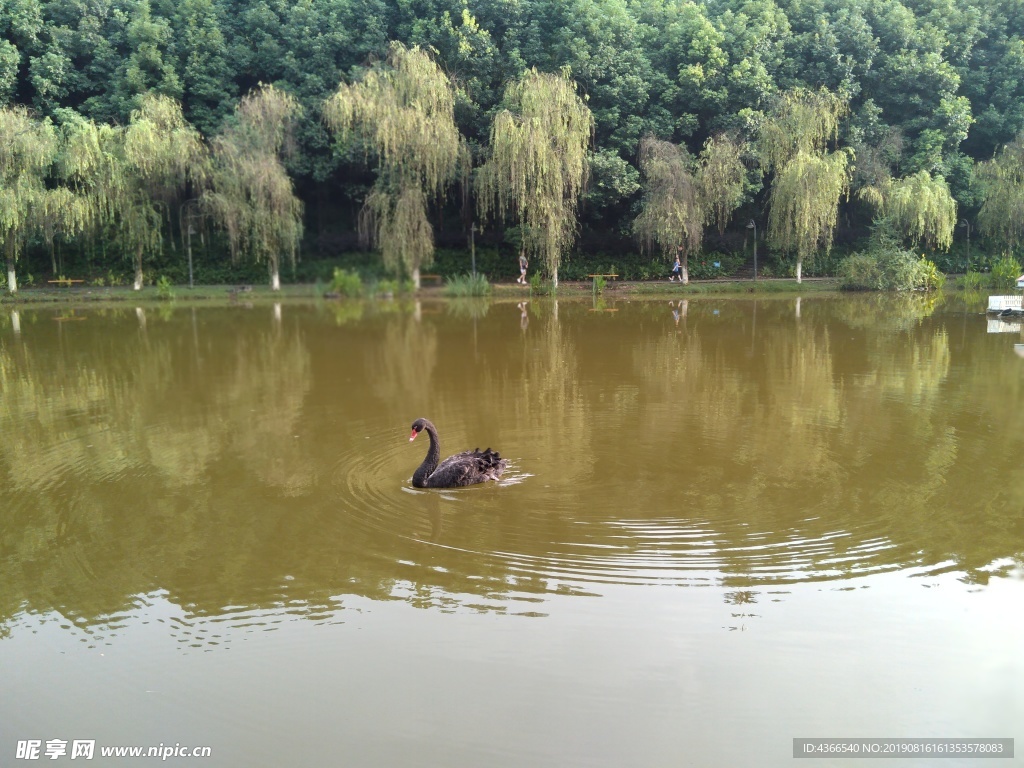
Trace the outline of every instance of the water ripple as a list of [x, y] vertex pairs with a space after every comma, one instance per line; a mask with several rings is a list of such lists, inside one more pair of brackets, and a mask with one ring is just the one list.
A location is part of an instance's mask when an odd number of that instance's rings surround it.
[[[410, 476], [423, 454], [409, 450], [398, 429], [367, 434], [338, 458], [333, 471], [334, 494], [345, 521], [373, 534], [378, 542], [390, 540], [426, 545], [431, 551], [449, 553], [442, 571], [457, 570], [466, 575], [503, 569], [509, 579], [553, 588], [585, 589], [594, 584], [764, 584], [838, 580], [913, 567], [917, 560], [898, 555], [892, 542], [868, 525], [848, 530], [832, 528], [818, 516], [808, 517], [802, 529], [757, 530], [739, 511], [730, 516], [688, 518], [676, 514], [618, 517], [597, 499], [600, 489], [573, 488], [569, 494], [545, 484], [540, 472], [519, 457], [511, 457], [509, 471], [501, 482], [461, 489], [427, 490], [411, 488]], [[453, 434], [468, 430], [456, 420], [445, 424]]]

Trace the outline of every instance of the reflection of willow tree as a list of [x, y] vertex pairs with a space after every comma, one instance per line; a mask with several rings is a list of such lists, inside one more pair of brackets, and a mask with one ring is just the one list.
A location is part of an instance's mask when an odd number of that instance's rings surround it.
[[573, 492], [573, 487], [591, 480], [593, 464], [591, 445], [591, 432], [599, 428], [600, 420], [596, 414], [588, 413], [579, 373], [575, 345], [566, 328], [555, 314], [549, 314], [538, 326], [538, 330], [531, 338], [530, 349], [524, 358], [516, 418], [520, 425], [526, 425], [543, 445], [543, 455], [559, 457], [558, 478]]
[[313, 466], [309, 461], [297, 427], [310, 383], [310, 357], [298, 334], [286, 333], [279, 335], [241, 339], [234, 351], [235, 362], [232, 375], [217, 396], [217, 410], [227, 415], [231, 426], [231, 450], [239, 453], [264, 481], [288, 495], [297, 495], [308, 490], [313, 478]]
[[[27, 311], [18, 342], [0, 335], [0, 430], [0, 480], [7, 491], [0, 534], [0, 633], [25, 610], [59, 610], [80, 624], [102, 624], [104, 615], [136, 612], [137, 595], [163, 590], [185, 615], [232, 619], [226, 606], [315, 617], [336, 612], [350, 594], [436, 606], [457, 603], [514, 611], [512, 599], [587, 588], [569, 570], [588, 556], [613, 580], [638, 562], [725, 580], [740, 587], [777, 579], [818, 579], [875, 569], [951, 567], [982, 581], [992, 561], [1024, 553], [1020, 515], [1024, 482], [1019, 460], [1024, 423], [1020, 361], [1010, 352], [995, 360], [980, 327], [966, 343], [946, 325], [951, 314], [904, 311], [902, 297], [889, 305], [897, 324], [871, 324], [870, 314], [886, 317], [883, 301], [804, 301], [799, 321], [790, 300], [763, 299], [750, 301], [690, 302], [684, 323], [675, 326], [665, 307], [623, 305], [614, 316], [563, 303], [557, 316], [544, 304], [524, 335], [518, 331], [518, 311], [498, 303], [478, 322], [479, 350], [468, 355], [472, 321], [439, 311], [375, 313], [339, 329], [331, 317], [271, 320], [216, 310], [149, 318], [143, 331], [130, 310], [91, 314], [85, 323], [60, 323]], [[318, 368], [320, 335], [368, 365], [361, 390], [339, 390], [355, 410], [365, 403], [404, 409], [435, 417], [450, 450], [466, 447], [461, 438], [491, 440], [533, 476], [514, 488], [471, 489], [457, 502], [402, 493], [399, 472], [383, 471], [402, 505], [398, 523], [409, 536], [354, 522], [337, 508], [355, 502], [337, 487], [374, 463], [360, 451], [338, 451], [337, 424], [323, 413], [338, 397], [337, 379]], [[700, 532], [709, 557], [663, 531]], [[473, 552], [522, 554], [515, 568], [503, 557], [474, 557]], [[424, 547], [412, 539], [433, 539], [448, 547]], [[477, 401], [452, 393], [487, 393]]]
[[[181, 375], [183, 351], [168, 338], [158, 338], [161, 331], [150, 322], [145, 337], [137, 339], [133, 355], [143, 362], [137, 366], [116, 363], [106, 366], [79, 357], [74, 363], [61, 362], [51, 375], [16, 376], [8, 357], [0, 359], [0, 379], [5, 395], [0, 406], [0, 419], [18, 427], [12, 430], [8, 461], [20, 484], [46, 486], [71, 467], [92, 474], [94, 479], [142, 472], [168, 487], [187, 488], [200, 481], [219, 452], [228, 447], [243, 452], [268, 482], [278, 486], [272, 464], [280, 461], [280, 451], [294, 444], [294, 428], [309, 381], [309, 355], [294, 337], [240, 338], [230, 352], [220, 351], [221, 385], [214, 391], [215, 414], [195, 413], [169, 428], [163, 422], [168, 402], [183, 403], [186, 393], [174, 385]], [[31, 346], [25, 346], [22, 371], [46, 371], [51, 361], [34, 355]], [[91, 428], [69, 429], [68, 414], [96, 414]], [[281, 483], [295, 483], [294, 473], [304, 474], [298, 456]], [[105, 360], [114, 350], [104, 348], [97, 357]], [[267, 445], [274, 445], [274, 461], [267, 456]], [[96, 430], [96, 422], [110, 427]]]
[[[950, 378], [957, 362], [942, 318], [930, 320], [928, 304], [906, 301], [895, 325], [871, 321], [886, 317], [886, 308], [866, 300], [836, 313], [829, 302], [806, 302], [795, 328], [790, 305], [780, 301], [758, 302], [756, 334], [751, 326], [752, 307], [733, 308], [728, 331], [702, 321], [700, 305], [691, 303], [686, 325], [678, 332], [650, 340], [632, 349], [633, 367], [643, 380], [647, 402], [640, 412], [639, 434], [677, 434], [677, 444], [648, 458], [641, 452], [634, 465], [663, 460], [680, 469], [677, 506], [715, 531], [718, 545], [738, 552], [723, 567], [739, 584], [758, 580], [753, 566], [786, 572], [790, 541], [820, 542], [819, 567], [839, 572], [952, 562], [980, 579], [992, 559], [1024, 553], [1024, 533], [1018, 520], [1023, 473], [1005, 450], [994, 452], [977, 424], [979, 409], [984, 422], [1017, 420], [1003, 435], [1023, 434], [1024, 417], [1006, 405], [1024, 390], [1010, 354], [994, 379], [981, 372]], [[665, 499], [641, 485], [630, 490], [635, 509], [665, 508]], [[751, 554], [750, 545], [769, 545], [766, 551]], [[873, 551], [880, 541], [890, 549], [883, 555]], [[654, 484], [661, 473], [651, 470]]]
[[[388, 316], [383, 338], [370, 352], [371, 359], [368, 363], [377, 392], [384, 401], [393, 403], [412, 402], [424, 408], [428, 402], [421, 394], [431, 392], [433, 374], [438, 362], [438, 349], [437, 330], [432, 323], [417, 320], [413, 313]], [[409, 421], [421, 415], [417, 413]]]
[[[0, 453], [0, 475], [10, 495], [9, 525], [0, 539], [0, 557], [13, 565], [0, 576], [0, 616], [11, 617], [23, 601], [40, 610], [56, 609], [87, 617], [123, 610], [137, 594], [160, 587], [173, 592], [187, 584], [197, 555], [228, 537], [259, 536], [260, 518], [241, 519], [254, 510], [223, 498], [236, 487], [213, 479], [229, 467], [246, 467], [238, 487], [264, 487], [269, 498], [285, 498], [304, 492], [314, 479], [314, 467], [296, 433], [309, 386], [310, 358], [299, 333], [285, 329], [192, 337], [177, 314], [165, 322], [151, 317], [143, 333], [125, 335], [116, 329], [135, 320], [131, 314], [115, 313], [105, 319], [94, 314], [87, 322], [112, 327], [105, 333], [90, 332], [85, 322], [57, 330], [61, 337], [43, 344], [45, 326], [15, 350], [0, 352], [0, 425], [9, 437]], [[256, 553], [233, 547], [206, 559], [203, 579], [230, 580], [230, 572], [254, 570]]]
[[[794, 334], [792, 328], [769, 323], [756, 340], [761, 374], [753, 381], [737, 372], [748, 364], [735, 358], [735, 352], [703, 341], [693, 316], [686, 334], [659, 339], [652, 347], [633, 357], [644, 378], [663, 390], [663, 407], [647, 410], [645, 429], [677, 431], [687, 437], [677, 460], [688, 478], [683, 493], [700, 500], [701, 508], [723, 512], [740, 508], [771, 520], [772, 510], [785, 508], [810, 485], [816, 487], [819, 498], [837, 497], [841, 471], [825, 442], [830, 430], [838, 425], [841, 410], [833, 376], [832, 355], [828, 335], [811, 330]], [[747, 471], [730, 471], [743, 466]]]

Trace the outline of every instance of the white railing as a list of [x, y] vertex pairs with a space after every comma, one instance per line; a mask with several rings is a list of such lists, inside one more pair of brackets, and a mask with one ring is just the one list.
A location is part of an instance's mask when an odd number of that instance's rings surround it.
[[1014, 296], [989, 296], [988, 312], [1000, 312], [1006, 309], [1022, 309], [1022, 296], [1018, 295]]

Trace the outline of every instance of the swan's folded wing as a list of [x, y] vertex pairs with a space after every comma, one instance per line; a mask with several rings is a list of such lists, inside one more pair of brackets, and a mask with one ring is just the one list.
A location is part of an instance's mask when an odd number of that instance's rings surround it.
[[456, 454], [444, 460], [430, 476], [430, 484], [436, 487], [452, 487], [470, 485], [499, 478], [506, 465], [498, 453], [487, 448], [484, 452], [477, 449]]

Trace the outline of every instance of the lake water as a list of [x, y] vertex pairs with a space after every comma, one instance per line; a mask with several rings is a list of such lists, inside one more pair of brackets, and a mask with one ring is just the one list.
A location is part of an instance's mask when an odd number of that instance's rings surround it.
[[[13, 765], [28, 740], [62, 741], [94, 740], [97, 765], [148, 763], [100, 756], [101, 746], [209, 746], [210, 758], [166, 761], [213, 766], [791, 766], [797, 737], [1014, 737], [1024, 747], [1024, 370], [1019, 327], [992, 334], [981, 304], [934, 297], [827, 297], [594, 302], [303, 304], [203, 307], [3, 309], [0, 325], [0, 765]], [[443, 455], [478, 446], [498, 449], [511, 463], [501, 482], [453, 491], [418, 491], [409, 482], [427, 448], [425, 436], [409, 444], [409, 425], [422, 415], [438, 424]], [[835, 758], [796, 764], [850, 766], [858, 762]]]

